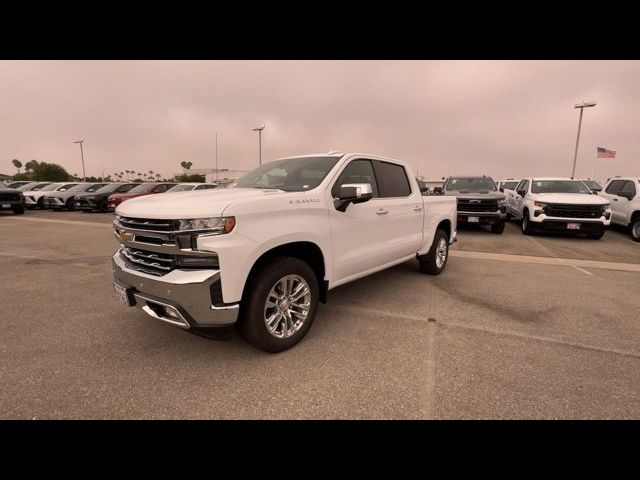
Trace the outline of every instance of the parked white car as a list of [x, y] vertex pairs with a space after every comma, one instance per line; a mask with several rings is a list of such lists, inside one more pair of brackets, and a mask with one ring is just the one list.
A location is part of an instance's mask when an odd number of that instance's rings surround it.
[[134, 198], [117, 206], [113, 232], [121, 244], [113, 257], [114, 287], [118, 298], [126, 305], [139, 307], [152, 317], [186, 329], [194, 330], [235, 324], [245, 341], [265, 351], [278, 352], [295, 345], [310, 328], [320, 302], [326, 302], [328, 290], [417, 257], [422, 272], [439, 275], [446, 267], [449, 245], [456, 239], [456, 201], [454, 197], [422, 196], [414, 173], [405, 162], [366, 154], [320, 154], [283, 159], [264, 164], [235, 182], [235, 187]]
[[46, 195], [55, 192], [63, 192], [77, 185], [77, 183], [60, 182], [58, 183], [51, 183], [37, 190], [25, 191], [24, 194], [27, 209], [33, 209], [37, 207], [41, 209], [46, 208], [44, 202]]
[[629, 177], [617, 177], [610, 180], [604, 189], [598, 194], [611, 202], [612, 218], [612, 223], [628, 227], [632, 239], [637, 242], [640, 242], [640, 179]]
[[538, 230], [587, 234], [591, 238], [599, 239], [604, 235], [606, 226], [610, 224], [612, 214], [609, 202], [600, 196], [592, 194], [588, 187], [584, 185], [581, 181], [568, 178], [524, 178], [516, 185], [515, 193], [507, 196], [507, 212], [511, 216], [522, 220], [522, 232], [528, 236]]

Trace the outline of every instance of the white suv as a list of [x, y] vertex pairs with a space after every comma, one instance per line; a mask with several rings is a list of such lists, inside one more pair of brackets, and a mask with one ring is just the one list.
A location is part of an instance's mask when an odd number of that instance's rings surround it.
[[515, 194], [507, 197], [507, 211], [509, 215], [522, 220], [522, 232], [526, 235], [530, 235], [536, 230], [579, 233], [587, 235], [592, 238], [599, 239], [604, 235], [606, 226], [610, 224], [612, 214], [609, 202], [597, 195], [593, 194], [581, 181], [568, 178], [523, 178], [515, 189]]
[[612, 222], [629, 228], [630, 235], [634, 241], [640, 242], [640, 179], [627, 177], [616, 177], [608, 182], [604, 190], [598, 194], [611, 202], [612, 218]]

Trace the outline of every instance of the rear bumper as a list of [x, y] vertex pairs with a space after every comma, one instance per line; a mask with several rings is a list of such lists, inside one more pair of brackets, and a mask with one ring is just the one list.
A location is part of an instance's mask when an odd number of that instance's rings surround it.
[[212, 302], [212, 288], [221, 281], [220, 270], [174, 270], [161, 277], [150, 275], [128, 268], [119, 250], [113, 256], [113, 264], [114, 282], [128, 290], [130, 304], [141, 309], [154, 318], [187, 329], [226, 326], [236, 322], [240, 304], [214, 306]]

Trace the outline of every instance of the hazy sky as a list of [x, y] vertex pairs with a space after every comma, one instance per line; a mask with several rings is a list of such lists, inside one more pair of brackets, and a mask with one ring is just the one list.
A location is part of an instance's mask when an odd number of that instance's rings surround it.
[[131, 169], [138, 171], [153, 170], [167, 176], [181, 171], [180, 161], [191, 161], [195, 169], [215, 166], [215, 134], [218, 130], [218, 159], [220, 168], [251, 169], [258, 164], [258, 138], [251, 128], [264, 123], [263, 161], [282, 157], [335, 150], [373, 153], [406, 160], [423, 176], [434, 179], [450, 174], [488, 174], [497, 178], [530, 175], [570, 175], [579, 113], [572, 105], [588, 99], [599, 103], [595, 108], [584, 110], [577, 176], [591, 176], [597, 145], [618, 151], [617, 160], [597, 160], [595, 176], [601, 178], [617, 174], [640, 175], [640, 61], [0, 61], [0, 173], [15, 173], [10, 159], [48, 161], [62, 164], [70, 173], [82, 173], [79, 149], [72, 141], [84, 137], [87, 176]]

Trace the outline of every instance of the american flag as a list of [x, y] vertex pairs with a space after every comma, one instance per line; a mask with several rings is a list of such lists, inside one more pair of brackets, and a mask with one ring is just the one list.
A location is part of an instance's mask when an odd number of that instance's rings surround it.
[[602, 147], [597, 147], [597, 158], [615, 158], [616, 154], [616, 151], [609, 150]]

